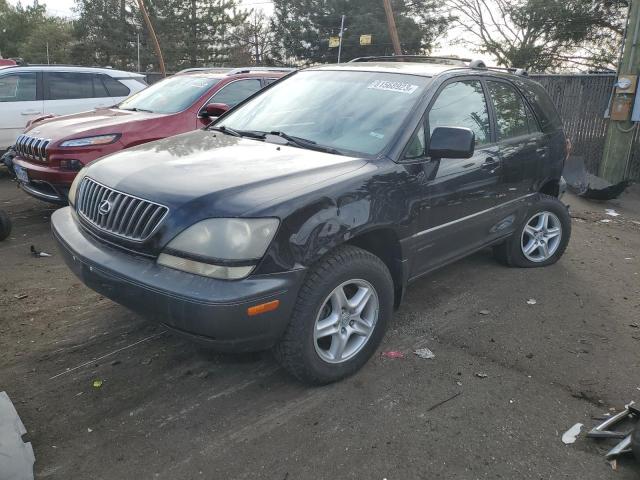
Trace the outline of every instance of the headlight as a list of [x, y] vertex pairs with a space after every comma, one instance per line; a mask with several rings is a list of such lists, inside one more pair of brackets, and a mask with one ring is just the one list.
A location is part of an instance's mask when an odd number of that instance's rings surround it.
[[103, 145], [112, 143], [116, 141], [120, 136], [119, 134], [111, 134], [109, 135], [104, 135], [74, 139], [65, 141], [60, 144], [61, 147], [79, 147], [86, 146]]
[[68, 193], [68, 200], [71, 205], [75, 205], [76, 196], [77, 192], [79, 186], [86, 174], [87, 169], [83, 167], [78, 173], [73, 181]]
[[280, 220], [273, 218], [254, 219], [217, 218], [204, 220], [188, 228], [172, 240], [158, 259], [159, 264], [196, 274], [220, 279], [238, 279], [248, 276], [265, 253], [277, 230]]

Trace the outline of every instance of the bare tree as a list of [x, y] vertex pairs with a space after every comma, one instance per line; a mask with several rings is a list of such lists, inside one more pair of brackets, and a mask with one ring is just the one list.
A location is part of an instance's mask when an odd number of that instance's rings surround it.
[[494, 56], [500, 65], [525, 68], [539, 71], [554, 70], [570, 65], [592, 68], [611, 68], [615, 62], [617, 54], [617, 46], [624, 27], [626, 0], [609, 0], [605, 2], [596, 2], [589, 0], [516, 0], [447, 0], [458, 26], [466, 35], [462, 41], [478, 52]]
[[253, 10], [244, 23], [237, 28], [231, 35], [231, 39], [235, 46], [240, 49], [242, 53], [250, 58], [255, 65], [268, 65], [273, 63], [274, 53], [276, 46], [273, 33], [270, 27], [269, 19], [263, 12]]

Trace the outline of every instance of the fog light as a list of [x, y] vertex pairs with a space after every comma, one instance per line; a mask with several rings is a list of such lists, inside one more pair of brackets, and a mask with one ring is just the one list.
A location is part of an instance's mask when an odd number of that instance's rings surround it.
[[60, 160], [60, 168], [63, 170], [74, 171], [78, 171], [82, 169], [83, 165], [79, 160], [75, 159], [62, 159], [64, 160]]

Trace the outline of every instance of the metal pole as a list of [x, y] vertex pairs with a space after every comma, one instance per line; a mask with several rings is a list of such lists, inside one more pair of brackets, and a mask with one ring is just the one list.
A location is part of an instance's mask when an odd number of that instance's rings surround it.
[[383, 0], [386, 15], [388, 24], [389, 32], [394, 49], [395, 55], [402, 55], [400, 43], [391, 5], [390, 0]]
[[47, 64], [50, 64], [49, 49], [49, 44], [50, 43], [46, 42], [46, 52], [47, 60]]
[[137, 71], [139, 74], [141, 70], [140, 59], [140, 38], [139, 33], [136, 34], [137, 38]]
[[341, 57], [342, 43], [344, 28], [345, 15], [343, 14], [341, 17], [341, 24], [339, 38], [339, 43], [338, 58], [337, 62], [341, 64]]

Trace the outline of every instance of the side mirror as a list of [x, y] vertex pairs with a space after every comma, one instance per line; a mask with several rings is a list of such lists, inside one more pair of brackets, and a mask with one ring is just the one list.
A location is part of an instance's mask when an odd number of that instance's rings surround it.
[[467, 128], [453, 127], [436, 127], [431, 135], [428, 154], [432, 158], [440, 159], [441, 158], [469, 158], [473, 155], [475, 147], [475, 136], [474, 132]]
[[230, 109], [229, 105], [222, 103], [209, 103], [201, 110], [200, 115], [202, 117], [219, 117]]

